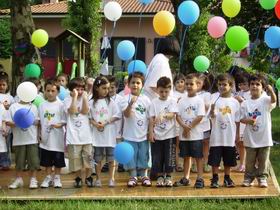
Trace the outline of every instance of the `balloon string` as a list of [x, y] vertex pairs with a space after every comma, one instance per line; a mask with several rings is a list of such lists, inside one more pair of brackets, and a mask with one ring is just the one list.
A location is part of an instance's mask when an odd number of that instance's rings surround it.
[[179, 59], [179, 66], [181, 66], [181, 63], [183, 54], [184, 40], [185, 42], [186, 33], [188, 29], [188, 27], [186, 27], [184, 31], [183, 36], [181, 41], [181, 45]]
[[113, 28], [110, 35], [108, 39], [108, 42], [106, 46], [105, 45], [105, 49], [101, 57], [101, 61], [103, 62], [104, 61], [104, 57], [106, 54], [106, 52], [109, 46], [113, 35], [116, 27], [116, 21], [114, 21], [113, 26]]

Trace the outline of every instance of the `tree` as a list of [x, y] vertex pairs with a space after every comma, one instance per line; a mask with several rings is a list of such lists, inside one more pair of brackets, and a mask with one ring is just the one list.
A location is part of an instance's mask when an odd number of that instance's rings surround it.
[[0, 58], [9, 58], [11, 56], [12, 50], [11, 36], [10, 25], [10, 21], [7, 19], [0, 19]]
[[100, 0], [76, 0], [76, 2], [68, 1], [68, 15], [65, 21], [64, 20], [64, 25], [72, 30], [90, 42], [90, 45], [86, 47], [86, 67], [85, 67], [87, 75], [92, 75], [96, 74], [99, 70], [100, 65], [99, 62], [99, 54], [100, 44], [101, 30], [102, 22], [101, 24], [100, 5]]

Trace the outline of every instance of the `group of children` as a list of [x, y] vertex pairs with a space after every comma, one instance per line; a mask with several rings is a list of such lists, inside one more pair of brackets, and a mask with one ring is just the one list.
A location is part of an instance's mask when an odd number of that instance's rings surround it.
[[[207, 77], [202, 74], [177, 75], [172, 83], [170, 78], [162, 77], [158, 80], [156, 90], [157, 96], [151, 101], [142, 90], [145, 78], [141, 72], [135, 72], [128, 76], [128, 84], [129, 92], [123, 95], [117, 94], [118, 83], [113, 76], [99, 76], [94, 81], [81, 78], [74, 78], [68, 83], [69, 96], [62, 101], [58, 98], [60, 85], [66, 85], [67, 79], [63, 74], [55, 80], [49, 80], [44, 83], [44, 95], [45, 101], [37, 109], [35, 105], [21, 101], [16, 102], [1, 100], [0, 119], [2, 123], [2, 135], [0, 139], [0, 161], [8, 153], [4, 137], [8, 132], [8, 128], [12, 129], [13, 138], [12, 142], [15, 154], [16, 178], [14, 182], [9, 185], [10, 190], [23, 186], [23, 170], [27, 167], [30, 172], [30, 188], [38, 188], [36, 172], [41, 166], [46, 168], [46, 177], [39, 187], [46, 188], [53, 186], [57, 188], [62, 188], [60, 174], [61, 168], [65, 167], [64, 152], [66, 143], [69, 162], [69, 170], [76, 173], [74, 187], [81, 187], [84, 183], [89, 187], [102, 187], [101, 172], [103, 158], [109, 165], [109, 188], [116, 185], [114, 175], [115, 171], [114, 148], [118, 141], [125, 141], [134, 148], [134, 157], [124, 167], [129, 173], [128, 187], [136, 187], [139, 182], [148, 187], [152, 185], [148, 172], [149, 167], [157, 176], [156, 187], [190, 186], [190, 173], [193, 159], [197, 167], [197, 176], [194, 188], [204, 188], [203, 172], [210, 164], [212, 171], [211, 188], [219, 188], [219, 178], [218, 174], [221, 160], [224, 166], [224, 187], [235, 187], [234, 183], [230, 176], [231, 168], [236, 166], [236, 153], [235, 146], [238, 145], [241, 162], [240, 169], [245, 171], [243, 186], [251, 186], [256, 177], [260, 187], [267, 187], [269, 152], [272, 145], [271, 122], [270, 113], [275, 105], [277, 99], [272, 87], [266, 84], [265, 78], [260, 75], [252, 75], [248, 78], [243, 77], [243, 84], [236, 85], [241, 89], [238, 94], [234, 94], [235, 81], [229, 74], [220, 74], [216, 79], [218, 91], [212, 94], [208, 91], [213, 88], [205, 88]], [[27, 129], [18, 128], [13, 121], [14, 113], [21, 108], [29, 108], [35, 116], [35, 123]], [[174, 183], [171, 176], [178, 161], [178, 154], [183, 160], [183, 177]], [[0, 93], [7, 96], [8, 90], [2, 87], [5, 80], [0, 75]], [[92, 166], [96, 171], [96, 180], [92, 176]], [[173, 95], [169, 94], [173, 89], [173, 84], [175, 88]], [[84, 168], [86, 175], [81, 175]], [[246, 164], [244, 158], [246, 148]], [[150, 157], [152, 164], [148, 165]]]

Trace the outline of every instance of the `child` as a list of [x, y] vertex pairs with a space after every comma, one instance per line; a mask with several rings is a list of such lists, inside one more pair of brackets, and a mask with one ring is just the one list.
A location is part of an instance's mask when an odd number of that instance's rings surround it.
[[[244, 101], [241, 106], [241, 122], [247, 125], [244, 132], [244, 145], [246, 148], [246, 166], [244, 178], [243, 185], [247, 187], [252, 185], [255, 178], [257, 178], [258, 183], [260, 187], [268, 187], [267, 182], [269, 162], [270, 147], [273, 146], [272, 135], [271, 131], [272, 129], [271, 121], [271, 117], [270, 113], [275, 106], [277, 99], [272, 87], [270, 85], [266, 85], [264, 77], [258, 74], [250, 77], [249, 81], [250, 87], [251, 98]], [[271, 96], [264, 96], [262, 93], [265, 87], [267, 92]], [[255, 168], [256, 160], [258, 164], [257, 169]]]
[[56, 77], [56, 81], [60, 84], [59, 85], [64, 87], [66, 91], [65, 97], [66, 95], [66, 97], [69, 96], [70, 92], [68, 88], [68, 86], [69, 76], [66, 74], [62, 73], [60, 74]]
[[[183, 74], [179, 73], [174, 77], [173, 85], [174, 83], [174, 88], [173, 97], [176, 99], [177, 103], [179, 102], [181, 98], [185, 96], [187, 94], [185, 90], [186, 89], [185, 82], [185, 77]], [[179, 150], [179, 125], [176, 120], [176, 171], [178, 172], [182, 172], [183, 170], [182, 166], [180, 165]]]
[[86, 85], [86, 89], [89, 99], [93, 98], [92, 97], [92, 89], [94, 81], [94, 78], [90, 77], [88, 77], [85, 79]]
[[[16, 178], [14, 182], [8, 187], [11, 189], [15, 189], [23, 186], [23, 180], [22, 178], [24, 170], [27, 162], [28, 168], [30, 171], [29, 175], [30, 177], [30, 183], [29, 188], [32, 189], [38, 188], [38, 182], [36, 177], [37, 175], [37, 171], [40, 167], [39, 153], [38, 148], [37, 131], [38, 119], [39, 119], [38, 115], [38, 111], [35, 105], [26, 102], [20, 101], [11, 105], [9, 109], [9, 113], [7, 115], [5, 120], [6, 124], [12, 128], [13, 138], [13, 145], [15, 153], [16, 174]], [[14, 116], [15, 112], [21, 108], [25, 108], [30, 110], [34, 114], [35, 120], [34, 124], [28, 128], [24, 129], [17, 127], [13, 121]]]
[[177, 101], [173, 98], [169, 97], [170, 91], [172, 87], [171, 80], [167, 77], [161, 77], [157, 83], [157, 93], [159, 94], [159, 98], [153, 99], [149, 110], [150, 121], [149, 128], [149, 140], [153, 143], [151, 144], [152, 160], [153, 169], [157, 176], [157, 187], [172, 187], [173, 185], [171, 177], [175, 164], [176, 137], [175, 114], [178, 112], [177, 107]]
[[[240, 105], [242, 102], [251, 98], [251, 93], [250, 95], [248, 79], [245, 75], [241, 75], [243, 76], [239, 76], [236, 82], [239, 90], [237, 93], [236, 97], [235, 98], [239, 101]], [[245, 124], [241, 123], [240, 124], [240, 140], [236, 146], [237, 146], [240, 160], [240, 164], [237, 168], [237, 171], [241, 172], [245, 172], [245, 163], [246, 151], [243, 142], [243, 136], [245, 128]]]
[[213, 99], [211, 103], [209, 115], [211, 119], [212, 123], [212, 127], [210, 139], [210, 148], [208, 160], [208, 164], [212, 166], [212, 170], [213, 176], [211, 180], [211, 188], [219, 188], [219, 181], [218, 173], [221, 159], [223, 159], [224, 169], [224, 187], [234, 187], [235, 185], [230, 176], [230, 168], [236, 166], [235, 141], [238, 141], [239, 137], [239, 112], [240, 106], [238, 101], [234, 98], [231, 95], [232, 88], [234, 83], [233, 79], [230, 75], [226, 74], [222, 74], [217, 77], [219, 95], [218, 99]]
[[89, 119], [88, 120], [89, 108], [88, 97], [85, 88], [85, 82], [83, 78], [73, 78], [69, 84], [70, 96], [64, 100], [64, 110], [66, 113], [67, 123], [66, 130], [66, 143], [68, 147], [69, 163], [69, 167], [70, 171], [76, 172], [76, 176], [75, 180], [74, 187], [79, 188], [82, 186], [82, 169], [86, 169], [85, 172], [86, 177], [85, 182], [88, 187], [93, 187], [93, 180], [91, 176], [92, 154], [92, 136]]
[[124, 167], [130, 172], [130, 178], [127, 184], [129, 188], [130, 187], [135, 187], [137, 184], [137, 173], [142, 177], [142, 185], [147, 187], [151, 186], [151, 182], [147, 175], [148, 164], [149, 158], [149, 144], [147, 140], [148, 126], [149, 122], [148, 117], [148, 110], [150, 105], [150, 101], [148, 97], [144, 95], [140, 94], [144, 83], [144, 75], [139, 72], [135, 72], [129, 75], [128, 82], [131, 93], [125, 97], [126, 104], [122, 105], [122, 109], [124, 116], [124, 120], [123, 137], [127, 143], [129, 143], [134, 149], [134, 158]]
[[[65, 124], [65, 115], [63, 109], [63, 103], [57, 99], [57, 94], [58, 96], [60, 86], [55, 80], [50, 80], [45, 83], [45, 94], [46, 100], [39, 107], [39, 113], [41, 129], [40, 155], [41, 155], [40, 165], [46, 168], [46, 176], [42, 184], [41, 183], [41, 188], [48, 188], [51, 184], [56, 188], [61, 188], [62, 186], [60, 178], [61, 168], [65, 167], [64, 152], [64, 132], [63, 127]], [[53, 165], [55, 168], [55, 174], [52, 178], [52, 169]]]
[[107, 78], [103, 76], [99, 76], [101, 77], [97, 77], [93, 85], [92, 93], [92, 97], [93, 101], [90, 103], [91, 123], [93, 126], [93, 137], [94, 155], [94, 159], [96, 163], [96, 172], [97, 178], [95, 184], [96, 187], [101, 187], [101, 162], [104, 156], [106, 157], [106, 160], [109, 164], [109, 187], [114, 187], [115, 185], [114, 173], [115, 169], [115, 165], [113, 152], [116, 144], [116, 136], [117, 136], [114, 122], [120, 119], [120, 113], [118, 108], [114, 101], [110, 97], [108, 93], [109, 91], [110, 84]]
[[200, 124], [205, 114], [205, 106], [202, 98], [196, 95], [198, 87], [197, 84], [198, 80], [197, 76], [193, 74], [186, 75], [186, 87], [188, 94], [179, 101], [178, 106], [178, 111], [177, 120], [180, 126], [180, 134], [179, 138], [180, 140], [179, 146], [180, 152], [180, 157], [184, 158], [184, 176], [179, 182], [175, 182], [174, 186], [186, 186], [190, 184], [190, 178], [189, 180], [191, 165], [191, 158], [195, 158], [197, 166], [198, 172], [196, 181], [194, 187], [197, 188], [204, 188], [203, 171], [203, 130]]
[[3, 105], [4, 104], [0, 104], [0, 127], [1, 131], [0, 136], [0, 164], [1, 168], [4, 167], [9, 167], [9, 162], [7, 161], [8, 155], [8, 150], [6, 140], [6, 138], [5, 138], [7, 134], [5, 133], [7, 132], [6, 125], [3, 120], [6, 116], [6, 111]]

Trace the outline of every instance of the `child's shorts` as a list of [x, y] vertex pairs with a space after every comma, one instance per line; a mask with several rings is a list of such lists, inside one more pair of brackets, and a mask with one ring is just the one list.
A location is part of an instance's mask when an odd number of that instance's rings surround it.
[[106, 162], [110, 162], [114, 161], [114, 148], [112, 147], [94, 147], [94, 158], [95, 162], [99, 163], [100, 162], [103, 160], [104, 156], [106, 157]]
[[179, 147], [180, 151], [179, 156], [183, 158], [188, 157], [199, 158], [203, 158], [203, 140], [196, 140], [194, 141], [180, 141], [179, 143]]
[[39, 151], [38, 144], [32, 144], [28, 145], [13, 146], [15, 153], [15, 158], [16, 170], [18, 170], [23, 171], [26, 167], [26, 165], [28, 165], [28, 169], [32, 171], [36, 170], [40, 168]]
[[66, 166], [65, 164], [64, 153], [65, 152], [51, 151], [40, 148], [40, 154], [41, 156], [40, 161], [40, 165], [44, 167], [51, 167], [53, 166], [57, 168], [62, 168]]
[[11, 163], [9, 156], [9, 153], [7, 152], [0, 152], [0, 167], [7, 168], [5, 167], [10, 167]]
[[221, 159], [223, 159], [224, 166], [227, 166], [232, 167], [237, 165], [236, 160], [236, 151], [235, 147], [218, 146], [216, 147], [210, 147], [209, 155], [208, 160], [208, 164], [212, 166], [216, 167], [220, 166]]
[[84, 168], [92, 168], [92, 163], [93, 159], [92, 154], [92, 144], [86, 144], [84, 145], [68, 145], [68, 149], [69, 161], [69, 170], [74, 172], [80, 170]]
[[140, 142], [135, 142], [126, 140], [123, 142], [126, 142], [130, 144], [134, 149], [134, 156], [132, 160], [127, 164], [123, 165], [126, 170], [143, 169], [147, 169], [148, 168], [149, 156], [149, 143], [147, 140]]

